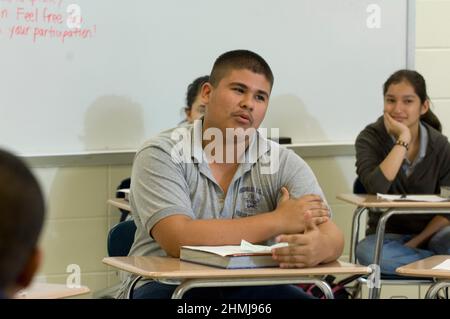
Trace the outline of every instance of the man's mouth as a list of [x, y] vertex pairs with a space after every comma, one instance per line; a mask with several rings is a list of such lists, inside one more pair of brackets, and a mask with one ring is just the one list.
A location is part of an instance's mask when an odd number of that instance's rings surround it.
[[253, 123], [253, 120], [250, 114], [243, 112], [239, 112], [239, 113], [232, 114], [237, 118], [238, 122], [240, 122], [244, 124], [249, 124]]

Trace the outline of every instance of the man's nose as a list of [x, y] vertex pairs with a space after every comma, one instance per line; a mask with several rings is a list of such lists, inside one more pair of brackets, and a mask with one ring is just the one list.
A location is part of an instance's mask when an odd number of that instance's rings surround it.
[[240, 103], [240, 107], [243, 108], [250, 110], [248, 111], [253, 111], [254, 107], [254, 103], [253, 96], [250, 94], [244, 94], [242, 98]]

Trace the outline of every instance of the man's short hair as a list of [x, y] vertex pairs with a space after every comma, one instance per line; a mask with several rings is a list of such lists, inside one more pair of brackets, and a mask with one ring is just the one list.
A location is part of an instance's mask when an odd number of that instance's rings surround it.
[[209, 81], [213, 87], [217, 87], [219, 83], [227, 74], [233, 70], [237, 70], [246, 69], [258, 74], [264, 75], [269, 82], [272, 89], [274, 81], [274, 77], [270, 67], [266, 61], [259, 55], [251, 51], [245, 50], [235, 50], [224, 53], [217, 58], [213, 66], [210, 76]]
[[24, 269], [31, 255], [37, 244], [38, 238], [43, 225], [45, 210], [44, 202], [40, 186], [28, 167], [16, 156], [6, 151], [0, 150], [0, 290], [3, 290], [16, 282], [17, 279]]

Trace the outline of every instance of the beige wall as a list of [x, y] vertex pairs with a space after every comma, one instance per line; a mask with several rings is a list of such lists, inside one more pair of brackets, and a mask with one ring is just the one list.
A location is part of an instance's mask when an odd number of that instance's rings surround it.
[[416, 7], [416, 69], [423, 74], [427, 82], [429, 94], [434, 106], [434, 110], [439, 117], [443, 125], [444, 134], [450, 136], [450, 18], [450, 0], [417, 0]]
[[[42, 237], [42, 246], [44, 250], [44, 262], [39, 280], [64, 283], [67, 277], [66, 268], [68, 264], [78, 264], [82, 271], [82, 284], [87, 285], [94, 291], [113, 285], [117, 280], [115, 274], [101, 263], [101, 259], [106, 255], [106, 241], [108, 229], [118, 221], [119, 212], [106, 206], [106, 199], [113, 196], [115, 188], [122, 179], [130, 175], [130, 166], [97, 166], [93, 167], [36, 168], [35, 171], [41, 182], [48, 200], [49, 211], [44, 233]], [[436, 113], [440, 116], [446, 134], [450, 134], [450, 19], [450, 0], [443, 1], [419, 0], [416, 7], [417, 21], [416, 31], [417, 37], [416, 64], [418, 71], [423, 73], [428, 83], [430, 95], [434, 103]], [[342, 156], [323, 158], [305, 158], [315, 172], [334, 213], [334, 219], [344, 232], [347, 240], [345, 255], [348, 254], [351, 214], [354, 208], [336, 200], [336, 194], [350, 192], [352, 183], [355, 177], [354, 156]]]
[[130, 175], [131, 166], [95, 166], [93, 167], [35, 168], [34, 170], [42, 185], [47, 201], [48, 209], [47, 218], [41, 242], [44, 252], [44, 261], [37, 280], [55, 283], [65, 283], [68, 275], [66, 271], [68, 265], [73, 264], [79, 265], [81, 269], [81, 285], [87, 285], [93, 292], [117, 283], [116, 274], [101, 263], [101, 259], [107, 255], [106, 246], [107, 233], [110, 227], [118, 222], [120, 213], [106, 204], [107, 198], [114, 197], [115, 189], [122, 179]]

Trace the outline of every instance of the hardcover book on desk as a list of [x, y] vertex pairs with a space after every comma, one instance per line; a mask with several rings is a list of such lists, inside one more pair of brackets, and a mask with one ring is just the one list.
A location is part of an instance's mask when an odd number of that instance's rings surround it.
[[[242, 243], [241, 246], [237, 245], [219, 246], [182, 246], [180, 250], [180, 260], [218, 267], [230, 269], [253, 268], [274, 267], [279, 267], [278, 262], [272, 259], [271, 250], [275, 246], [267, 246], [251, 245], [256, 249], [248, 248], [243, 248]], [[277, 247], [285, 246], [277, 244]]]

